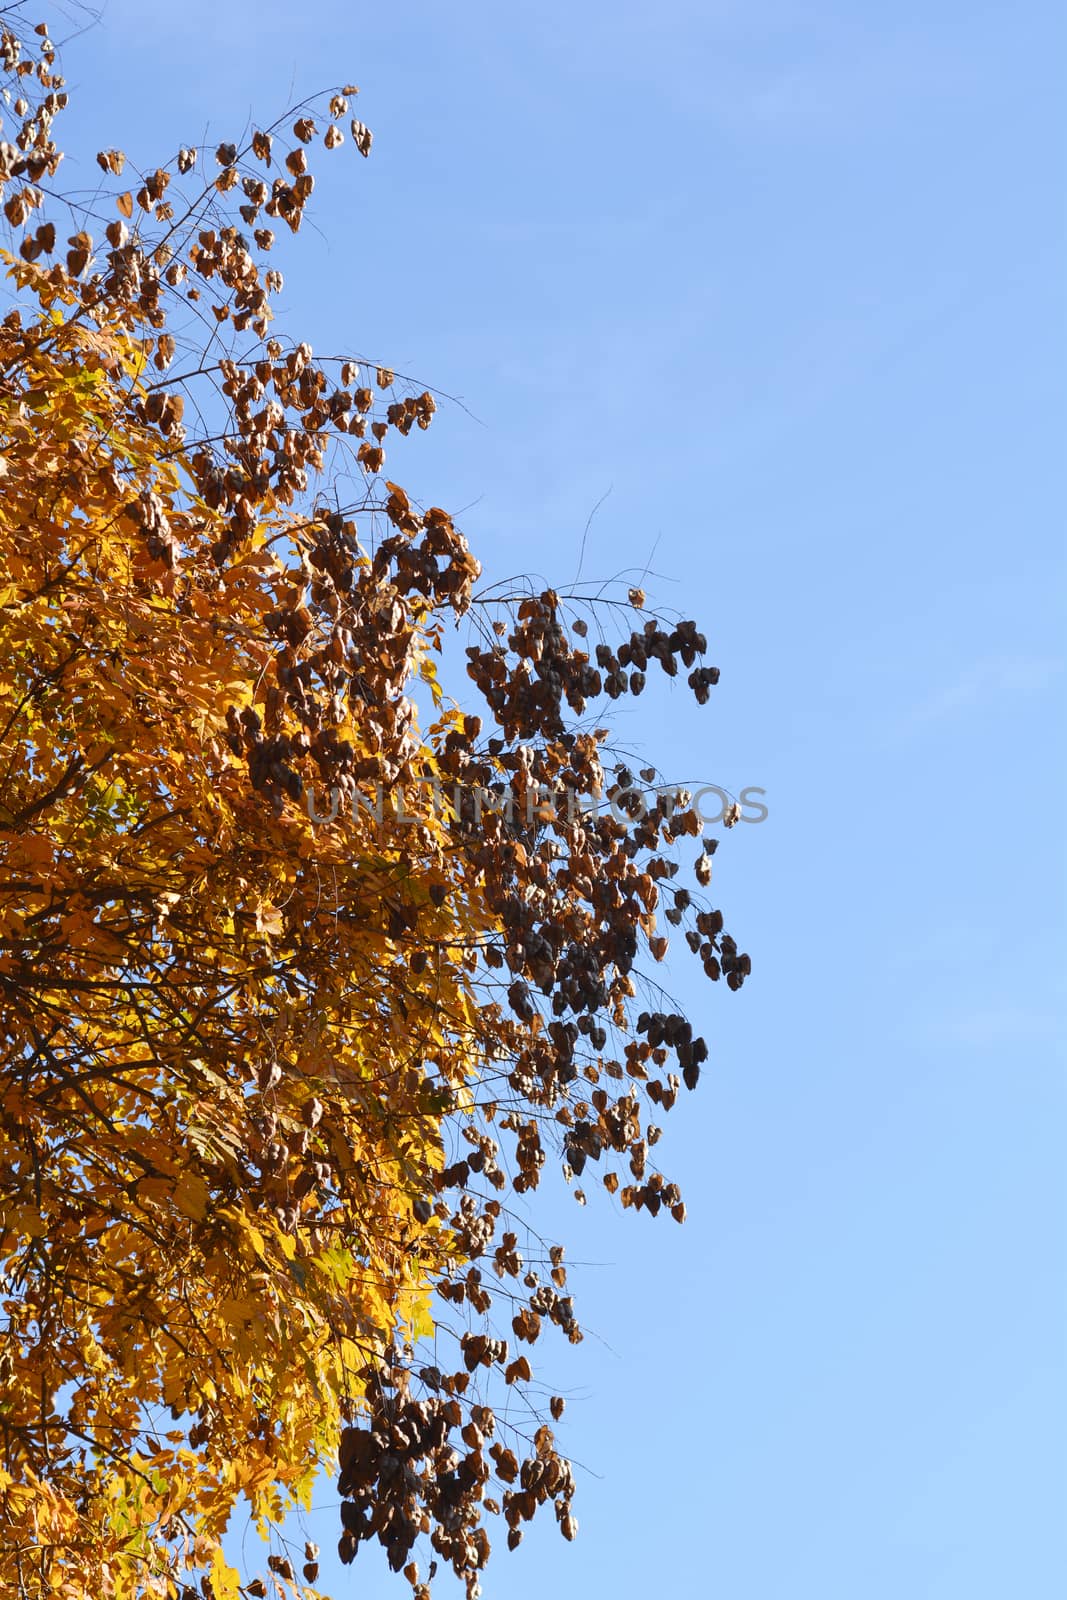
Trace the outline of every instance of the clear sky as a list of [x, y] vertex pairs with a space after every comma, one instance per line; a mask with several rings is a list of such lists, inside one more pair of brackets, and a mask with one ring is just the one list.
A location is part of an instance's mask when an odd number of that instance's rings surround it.
[[[1063, 14], [1054, 4], [695, 0], [363, 5], [346, 0], [108, 0], [102, 25], [64, 51], [75, 100], [67, 132], [90, 167], [97, 144], [121, 144], [147, 166], [189, 139], [230, 137], [310, 91], [352, 79], [377, 142], [367, 164], [345, 151], [321, 163], [311, 233], [287, 259], [287, 327], [325, 351], [368, 354], [464, 399], [389, 462], [413, 493], [456, 510], [490, 575], [532, 571], [566, 585], [592, 508], [584, 576], [650, 565], [649, 599], [700, 620], [723, 678], [704, 711], [665, 684], [618, 718], [619, 735], [674, 777], [766, 788], [769, 820], [727, 833], [715, 860], [716, 895], [754, 971], [740, 996], [704, 984], [679, 955], [669, 981], [712, 1043], [712, 1068], [669, 1121], [663, 1164], [687, 1192], [688, 1225], [549, 1200], [549, 1224], [572, 1242], [585, 1344], [544, 1353], [570, 1403], [562, 1440], [581, 1463], [575, 1546], [548, 1522], [512, 1557], [499, 1549], [486, 1596], [707, 1594], [737, 1600], [1041, 1600], [1067, 1591], [1067, 1377], [1064, 1019], [1064, 360]], [[368, 1549], [334, 1591], [380, 1600], [404, 1590]], [[338, 1533], [328, 1495], [314, 1527], [329, 1553]]]

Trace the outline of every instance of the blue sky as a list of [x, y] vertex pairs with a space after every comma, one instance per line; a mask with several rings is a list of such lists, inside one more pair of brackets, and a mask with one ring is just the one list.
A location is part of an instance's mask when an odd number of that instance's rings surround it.
[[[714, 1593], [735, 1600], [1045, 1600], [1067, 1581], [1067, 1450], [1064, 1009], [1064, 439], [1063, 18], [1053, 4], [605, 3], [438, 6], [110, 0], [102, 23], [64, 53], [75, 98], [68, 137], [84, 155], [116, 142], [148, 166], [186, 139], [225, 138], [310, 91], [352, 78], [377, 142], [367, 164], [345, 151], [321, 164], [311, 233], [287, 259], [287, 326], [323, 351], [372, 355], [464, 399], [389, 462], [415, 494], [456, 510], [490, 575], [530, 571], [567, 583], [593, 506], [583, 576], [650, 566], [650, 599], [700, 619], [723, 678], [705, 711], [665, 683], [616, 720], [619, 736], [675, 777], [766, 788], [769, 820], [728, 833], [715, 859], [717, 898], [755, 970], [740, 996], [709, 989], [677, 958], [670, 982], [712, 1043], [712, 1069], [669, 1122], [665, 1162], [690, 1204], [686, 1228], [547, 1198], [548, 1225], [570, 1241], [586, 1343], [553, 1351], [550, 1371], [571, 1399], [562, 1438], [579, 1462], [579, 1541], [568, 1547], [548, 1524], [490, 1573], [486, 1595]], [[401, 1592], [369, 1550], [334, 1591], [376, 1599]], [[336, 1512], [326, 1508], [315, 1525], [332, 1550]]]

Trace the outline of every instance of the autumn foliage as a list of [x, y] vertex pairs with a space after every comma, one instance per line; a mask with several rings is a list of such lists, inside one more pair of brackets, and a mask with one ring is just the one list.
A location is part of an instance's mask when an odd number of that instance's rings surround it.
[[[10, 234], [0, 357], [0, 1593], [82, 1600], [315, 1593], [318, 1554], [285, 1521], [322, 1476], [340, 1474], [342, 1559], [373, 1539], [422, 1596], [428, 1559], [451, 1566], [475, 1596], [497, 1516], [512, 1547], [539, 1506], [550, 1504], [569, 1539], [574, 1484], [527, 1354], [547, 1327], [580, 1339], [560, 1247], [531, 1246], [508, 1208], [555, 1161], [573, 1181], [589, 1166], [625, 1206], [684, 1216], [680, 1192], [651, 1162], [655, 1117], [696, 1081], [707, 1048], [683, 1017], [647, 998], [673, 923], [711, 977], [739, 987], [749, 967], [705, 898], [709, 853], [685, 796], [665, 791], [648, 807], [590, 719], [600, 698], [640, 692], [647, 671], [683, 672], [701, 702], [716, 678], [695, 625], [636, 617], [629, 604], [477, 587], [481, 569], [445, 510], [420, 507], [384, 475], [389, 438], [428, 426], [435, 400], [354, 359], [327, 363], [271, 326], [273, 229], [298, 230], [313, 187], [312, 148], [371, 147], [347, 87], [238, 147], [181, 150], [169, 166], [145, 173], [109, 149], [89, 214], [62, 192], [53, 125], [67, 98], [48, 37], [0, 35], [9, 99], [0, 109], [0, 199]], [[242, 1498], [272, 1542], [260, 1568], [238, 1573], [221, 1536]], [[457, 626], [468, 636], [463, 710], [437, 678]], [[494, 1398], [509, 1387], [528, 1392], [530, 1426], [497, 1418]], [[698, 883], [679, 887], [676, 843], [689, 839]], [[365, 484], [355, 505], [341, 499], [340, 468]]]

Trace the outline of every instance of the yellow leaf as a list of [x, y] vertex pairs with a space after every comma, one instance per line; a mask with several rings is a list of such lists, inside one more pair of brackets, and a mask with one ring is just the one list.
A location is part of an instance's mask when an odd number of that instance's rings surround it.
[[182, 1175], [174, 1192], [174, 1201], [183, 1214], [197, 1221], [203, 1220], [206, 1214], [210, 1198], [210, 1191], [201, 1176], [190, 1169]]

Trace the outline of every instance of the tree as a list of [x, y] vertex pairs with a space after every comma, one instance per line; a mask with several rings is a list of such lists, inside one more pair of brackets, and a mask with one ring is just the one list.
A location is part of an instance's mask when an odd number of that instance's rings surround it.
[[[560, 1246], [529, 1251], [506, 1197], [534, 1189], [549, 1156], [573, 1179], [592, 1161], [623, 1205], [685, 1216], [679, 1189], [651, 1167], [652, 1116], [694, 1085], [707, 1048], [682, 1015], [638, 1002], [639, 962], [665, 956], [659, 914], [684, 932], [709, 976], [739, 988], [750, 967], [705, 899], [712, 842], [698, 842], [696, 889], [677, 888], [673, 843], [702, 833], [686, 795], [665, 788], [649, 797], [582, 719], [598, 697], [640, 692], [652, 661], [673, 677], [681, 660], [699, 702], [718, 678], [693, 622], [667, 623], [588, 596], [475, 588], [481, 569], [445, 510], [419, 507], [383, 473], [389, 436], [429, 425], [435, 399], [356, 359], [328, 363], [270, 328], [280, 273], [265, 266], [276, 221], [297, 232], [312, 190], [311, 145], [371, 147], [345, 87], [238, 146], [181, 150], [171, 166], [134, 176], [119, 150], [101, 152], [102, 189], [84, 205], [60, 188], [53, 125], [67, 98], [45, 27], [27, 41], [8, 22], [0, 46], [10, 90], [0, 160], [11, 307], [0, 323], [0, 1083], [0, 1392], [0, 1582], [12, 1596], [131, 1597], [315, 1592], [316, 1550], [295, 1559], [279, 1530], [322, 1473], [340, 1470], [343, 1560], [375, 1538], [420, 1597], [429, 1592], [413, 1558], [420, 1533], [474, 1594], [491, 1544], [482, 1518], [502, 1516], [512, 1548], [538, 1507], [550, 1503], [571, 1538], [573, 1477], [537, 1404], [529, 1347], [547, 1324], [580, 1339]], [[241, 1496], [274, 1542], [265, 1577], [235, 1571], [220, 1541]], [[483, 714], [462, 709], [437, 680], [447, 631], [468, 630], [467, 673]], [[501, 1425], [492, 1399], [506, 1385], [530, 1391], [531, 1430]], [[355, 460], [366, 491], [344, 505], [340, 471]], [[456, 1355], [441, 1371], [426, 1356], [429, 1332]]]

